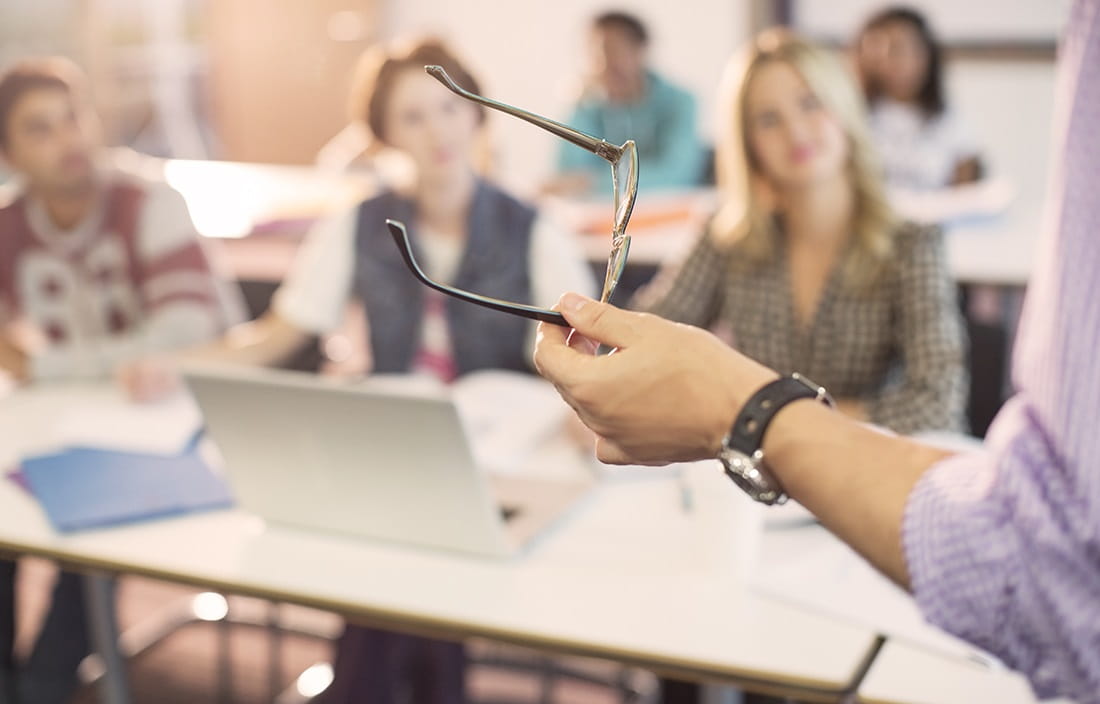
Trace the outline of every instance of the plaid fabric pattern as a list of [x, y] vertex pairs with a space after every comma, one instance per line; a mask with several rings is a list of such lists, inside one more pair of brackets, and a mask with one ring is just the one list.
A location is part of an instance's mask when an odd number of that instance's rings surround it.
[[802, 325], [796, 317], [786, 254], [780, 246], [774, 260], [748, 271], [731, 267], [731, 253], [718, 250], [706, 235], [700, 238], [683, 263], [665, 269], [637, 298], [634, 306], [676, 321], [731, 334], [735, 348], [782, 373], [800, 372], [829, 389], [835, 397], [856, 399], [867, 403], [872, 421], [900, 433], [963, 429], [967, 384], [964, 333], [954, 287], [947, 270], [941, 232], [937, 229], [905, 224], [895, 232], [896, 255], [886, 274], [868, 291], [851, 292], [842, 283], [839, 266], [828, 279], [810, 324]]

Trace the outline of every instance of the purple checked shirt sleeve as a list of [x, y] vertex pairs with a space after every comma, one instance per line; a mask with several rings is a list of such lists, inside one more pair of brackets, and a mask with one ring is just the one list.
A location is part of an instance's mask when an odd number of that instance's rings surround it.
[[950, 458], [927, 471], [909, 497], [903, 528], [903, 538], [914, 594], [929, 620], [1001, 657], [1008, 665], [1027, 674], [1038, 695], [1071, 697], [1081, 704], [1100, 701], [1100, 0], [1077, 0], [1061, 50], [1051, 178], [1042, 249], [1027, 298], [1015, 353], [1014, 380], [1019, 392], [1002, 410], [990, 431], [984, 452]]

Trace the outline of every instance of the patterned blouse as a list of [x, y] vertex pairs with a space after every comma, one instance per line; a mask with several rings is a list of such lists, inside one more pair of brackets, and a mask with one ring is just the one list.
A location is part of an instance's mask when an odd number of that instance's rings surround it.
[[799, 322], [795, 314], [786, 249], [781, 243], [773, 260], [751, 270], [730, 267], [732, 253], [720, 250], [704, 234], [682, 263], [665, 268], [634, 302], [636, 307], [675, 321], [731, 333], [738, 350], [782, 373], [800, 372], [826, 387], [834, 397], [864, 401], [872, 422], [904, 434], [936, 430], [962, 431], [966, 426], [964, 417], [968, 383], [964, 362], [965, 340], [955, 289], [947, 270], [941, 231], [909, 224], [900, 226], [895, 233], [895, 255], [889, 268], [870, 289], [857, 293], [844, 287], [838, 265], [828, 278], [816, 310], [808, 326]]

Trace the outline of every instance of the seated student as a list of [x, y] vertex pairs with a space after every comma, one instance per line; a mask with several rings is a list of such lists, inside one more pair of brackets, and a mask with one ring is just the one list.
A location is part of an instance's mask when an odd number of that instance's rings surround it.
[[[696, 102], [693, 96], [646, 67], [649, 36], [645, 25], [633, 15], [620, 12], [607, 12], [596, 17], [591, 28], [590, 45], [592, 73], [568, 125], [616, 144], [635, 139], [641, 164], [639, 187], [645, 189], [687, 187], [699, 184], [703, 177], [704, 151], [696, 130]], [[570, 195], [600, 192], [607, 182], [608, 163], [596, 155], [564, 142], [559, 153], [558, 174], [546, 187], [546, 191]]]
[[[85, 100], [80, 72], [64, 59], [22, 61], [0, 75], [0, 154], [19, 179], [11, 202], [0, 207], [0, 369], [21, 383], [70, 378], [111, 377], [123, 364], [157, 352], [190, 345], [218, 336], [228, 325], [239, 321], [240, 305], [214, 276], [181, 196], [164, 184], [148, 181], [108, 163], [98, 142], [94, 118]], [[69, 572], [60, 574], [42, 631], [28, 660], [18, 673], [13, 655], [15, 562], [0, 560], [0, 701], [63, 702], [77, 685], [76, 666], [89, 651], [80, 580]], [[163, 390], [148, 387], [151, 381], [139, 374], [122, 378], [130, 394], [140, 397]]]
[[854, 49], [856, 65], [868, 103], [871, 132], [882, 161], [887, 185], [898, 188], [928, 190], [975, 181], [983, 175], [977, 142], [957, 114], [946, 102], [944, 94], [942, 51], [930, 27], [922, 15], [910, 8], [892, 7], [877, 13], [869, 19], [856, 38]]
[[770, 31], [757, 38], [723, 101], [731, 110], [721, 129], [719, 148], [721, 207], [684, 262], [665, 270], [641, 297], [640, 306], [664, 317], [704, 327], [727, 327], [738, 347], [756, 360], [784, 372], [797, 370], [831, 389], [847, 413], [902, 433], [963, 429], [966, 390], [963, 329], [939, 231], [897, 222], [886, 201], [866, 134], [859, 95], [840, 63], [825, 52], [793, 36]]
[[[739, 350], [782, 373], [798, 371], [830, 389], [845, 413], [902, 433], [963, 429], [966, 385], [963, 330], [938, 231], [896, 222], [886, 201], [868, 137], [858, 90], [841, 64], [829, 54], [791, 35], [774, 30], [763, 34], [731, 62], [719, 104], [727, 107], [719, 126], [718, 173], [722, 205], [683, 263], [668, 267], [639, 296], [635, 305], [669, 319], [728, 332]], [[680, 702], [695, 701], [694, 684], [664, 682], [667, 700]]]
[[[422, 286], [408, 271], [386, 227], [387, 217], [406, 222], [418, 258], [434, 279], [510, 301], [547, 305], [572, 286], [591, 292], [595, 285], [577, 244], [531, 208], [477, 175], [473, 153], [483, 130], [484, 109], [453, 94], [424, 72], [424, 65], [441, 65], [458, 84], [477, 92], [477, 81], [441, 42], [430, 40], [375, 52], [374, 69], [362, 76], [360, 118], [375, 140], [405, 155], [414, 166], [415, 180], [385, 191], [315, 227], [287, 282], [276, 293], [271, 311], [256, 322], [231, 332], [219, 345], [195, 353], [204, 358], [274, 365], [297, 351], [312, 336], [340, 327], [351, 302], [360, 306], [369, 343], [364, 368], [377, 373], [426, 373], [446, 383], [477, 369], [531, 370], [534, 326], [530, 321], [451, 299]], [[339, 643], [333, 684], [320, 698], [326, 702], [464, 702], [465, 657], [462, 645], [349, 625]]]

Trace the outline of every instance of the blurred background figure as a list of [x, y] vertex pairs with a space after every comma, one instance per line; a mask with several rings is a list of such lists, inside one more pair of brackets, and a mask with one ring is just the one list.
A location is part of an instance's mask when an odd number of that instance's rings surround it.
[[[652, 284], [639, 293], [635, 306], [671, 320], [715, 330], [747, 355], [786, 374], [797, 370], [833, 390], [839, 409], [851, 417], [904, 433], [963, 430], [967, 389], [964, 332], [939, 230], [900, 222], [888, 205], [867, 130], [858, 89], [840, 63], [829, 53], [780, 29], [764, 32], [730, 62], [721, 93], [717, 162], [720, 207], [683, 262], [666, 265]], [[666, 680], [661, 682], [666, 704], [696, 704], [701, 701], [698, 684]]]
[[892, 7], [873, 14], [856, 37], [854, 48], [856, 65], [868, 103], [871, 131], [882, 161], [887, 184], [892, 187], [923, 190], [940, 188], [975, 181], [983, 176], [983, 166], [976, 140], [964, 122], [946, 101], [942, 50], [929, 24], [918, 11], [905, 7]]
[[666, 318], [707, 328], [718, 326], [731, 334], [737, 346], [755, 359], [788, 373], [797, 369], [831, 387], [842, 411], [902, 433], [963, 429], [966, 391], [962, 326], [939, 230], [899, 222], [887, 203], [866, 130], [857, 89], [838, 61], [825, 51], [782, 31], [769, 31], [756, 38], [746, 61], [734, 61], [724, 95], [728, 109], [719, 143], [719, 181], [722, 205], [683, 263], [668, 266], [640, 299], [641, 306]]
[[[363, 120], [363, 107], [370, 99], [373, 76], [378, 73], [379, 52], [367, 50], [363, 52], [355, 68], [347, 105], [348, 123], [318, 150], [315, 163], [322, 170], [338, 172], [352, 170], [369, 174], [377, 187], [382, 188], [389, 184], [406, 183], [415, 178], [415, 165], [403, 151], [394, 149], [375, 136]], [[486, 175], [490, 169], [490, 162], [487, 135], [488, 130], [480, 130], [476, 136], [471, 159], [480, 174]]]
[[[161, 395], [171, 389], [172, 377], [141, 366], [143, 357], [212, 339], [241, 318], [241, 304], [214, 274], [180, 195], [162, 183], [148, 180], [118, 165], [100, 146], [96, 117], [87, 105], [82, 72], [64, 58], [19, 61], [0, 76], [0, 154], [18, 181], [0, 211], [0, 369], [18, 382], [118, 376], [129, 393], [136, 398]], [[64, 701], [77, 685], [76, 667], [89, 650], [80, 578], [66, 571], [60, 575], [40, 634], [27, 662], [17, 665], [13, 655], [15, 562], [2, 561], [0, 573], [0, 677], [24, 704]]]
[[[165, 184], [140, 175], [140, 162], [102, 150], [96, 118], [85, 101], [81, 72], [67, 60], [56, 58], [20, 62], [0, 77], [0, 154], [18, 177], [17, 185], [0, 214], [0, 366], [18, 381], [109, 376], [141, 358], [211, 339], [242, 318], [235, 292], [221, 283], [213, 270], [181, 196]], [[144, 395], [141, 378], [123, 378], [136, 396]]]
[[[582, 95], [567, 124], [615, 144], [635, 139], [643, 167], [640, 173], [640, 189], [682, 188], [699, 184], [704, 178], [704, 151], [696, 131], [696, 100], [691, 94], [671, 83], [647, 66], [649, 34], [644, 24], [635, 16], [621, 12], [607, 12], [596, 17], [591, 26], [589, 42], [591, 70]], [[565, 142], [559, 154], [559, 175], [548, 184], [547, 191], [568, 194], [601, 193], [606, 188], [608, 164], [599, 157]]]
[[[479, 175], [475, 160], [484, 129], [485, 109], [453, 94], [424, 72], [424, 65], [441, 65], [458, 84], [478, 93], [478, 81], [441, 41], [429, 39], [371, 49], [353, 92], [359, 108], [358, 122], [373, 141], [402, 154], [412, 164], [411, 182], [390, 185], [356, 207], [320, 222], [312, 231], [291, 274], [277, 292], [271, 310], [255, 322], [233, 330], [218, 345], [194, 352], [202, 358], [270, 365], [283, 363], [316, 334], [331, 332], [343, 323], [349, 304], [358, 303], [359, 338], [349, 342], [363, 350], [357, 369], [345, 367], [344, 372], [424, 375], [445, 384], [482, 368], [531, 372], [534, 322], [451, 299], [420, 284], [408, 271], [384, 223], [388, 217], [406, 222], [419, 261], [434, 279], [468, 290], [512, 301], [550, 305], [564, 289], [594, 290], [593, 280], [576, 243], [539, 214]], [[329, 704], [418, 702], [428, 704], [464, 702], [466, 658], [463, 644], [348, 624], [338, 646], [333, 683], [319, 700]]]

